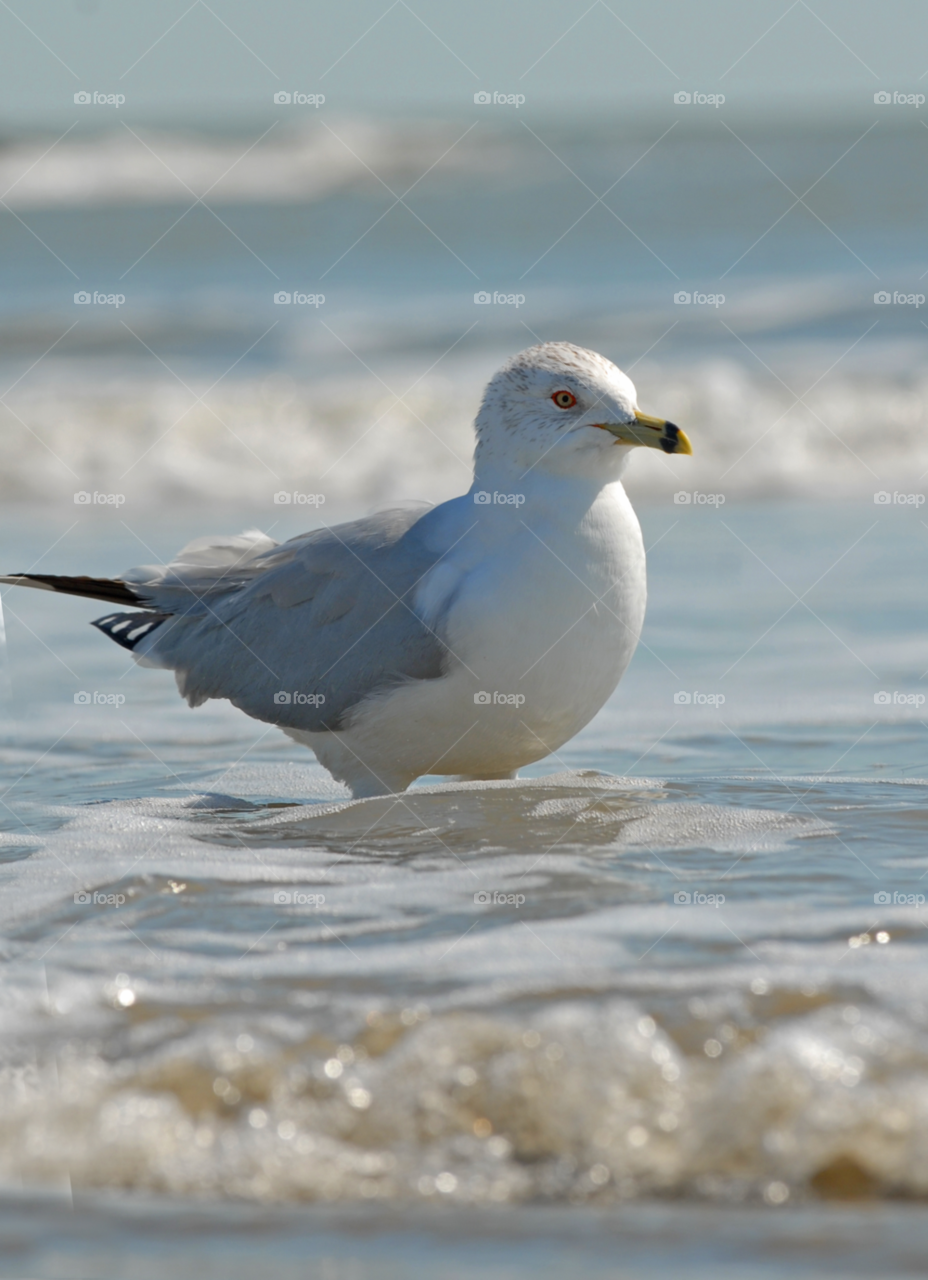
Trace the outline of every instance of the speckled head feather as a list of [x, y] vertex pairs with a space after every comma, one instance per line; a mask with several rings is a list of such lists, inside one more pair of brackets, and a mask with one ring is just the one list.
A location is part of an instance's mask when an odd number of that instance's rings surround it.
[[[634, 385], [612, 362], [595, 352], [564, 342], [547, 342], [527, 349], [512, 357], [489, 381], [475, 423], [477, 438], [475, 466], [479, 475], [481, 470], [506, 464], [524, 469], [542, 464], [555, 469], [576, 470], [582, 459], [592, 466], [596, 456], [609, 455], [610, 468], [619, 471], [626, 452], [604, 433], [585, 429], [603, 421], [632, 422], [637, 401]], [[551, 397], [563, 389], [577, 399], [568, 411], [557, 406]]]

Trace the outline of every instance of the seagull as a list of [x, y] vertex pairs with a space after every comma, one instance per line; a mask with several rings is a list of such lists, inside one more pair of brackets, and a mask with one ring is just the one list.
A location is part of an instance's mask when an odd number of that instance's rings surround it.
[[640, 527], [621, 480], [631, 449], [642, 446], [691, 455], [687, 435], [673, 423], [640, 412], [631, 379], [605, 357], [567, 342], [545, 342], [515, 355], [489, 380], [477, 415], [473, 482], [467, 493], [438, 505], [396, 508], [278, 542], [258, 531], [191, 541], [169, 565], [138, 567], [115, 579], [25, 573], [0, 577], [1, 582], [82, 596], [133, 609], [109, 613], [92, 623], [144, 665], [170, 669], [190, 707], [221, 698], [313, 750], [319, 762], [357, 798], [399, 793], [424, 774], [464, 781], [507, 779], [556, 750], [593, 719], [626, 671], [640, 636], [646, 605], [645, 554]]

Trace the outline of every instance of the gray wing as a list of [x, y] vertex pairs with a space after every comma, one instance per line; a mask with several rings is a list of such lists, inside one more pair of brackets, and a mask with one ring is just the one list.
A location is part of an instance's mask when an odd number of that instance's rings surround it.
[[411, 680], [435, 679], [443, 674], [446, 651], [440, 640], [413, 611], [411, 597], [418, 582], [440, 556], [424, 542], [420, 510], [390, 511], [276, 544], [256, 533], [220, 542], [205, 540], [189, 545], [171, 567], [134, 570], [123, 578], [153, 608], [172, 615], [141, 641], [135, 651], [145, 664], [175, 669], [180, 690], [193, 707], [211, 698], [225, 698], [253, 717], [285, 727], [314, 731], [340, 728], [349, 712], [368, 696]]

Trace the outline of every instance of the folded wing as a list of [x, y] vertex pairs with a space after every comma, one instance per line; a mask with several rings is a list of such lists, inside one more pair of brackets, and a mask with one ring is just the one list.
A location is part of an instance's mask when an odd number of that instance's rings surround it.
[[352, 523], [314, 531], [280, 544], [255, 531], [226, 539], [201, 539], [186, 546], [171, 565], [140, 567], [115, 580], [10, 577], [6, 581], [137, 605], [148, 612], [107, 614], [94, 624], [148, 665], [173, 669], [181, 692], [193, 707], [211, 698], [225, 698], [253, 717], [285, 727], [313, 731], [339, 728], [363, 700], [411, 680], [435, 679], [444, 674], [447, 651], [439, 637], [440, 621], [427, 625], [413, 609], [415, 588], [439, 557], [418, 528], [424, 509], [387, 511]]
[[225, 698], [253, 717], [285, 727], [314, 731], [339, 728], [353, 709], [366, 698], [411, 680], [433, 679], [443, 675], [446, 651], [439, 637], [414, 611], [412, 597], [416, 586], [438, 558], [416, 529], [423, 511], [400, 510], [306, 534], [277, 546], [250, 534], [235, 542], [191, 544], [161, 576], [135, 571], [125, 579], [134, 590], [144, 593], [157, 611], [173, 615], [140, 641], [135, 651], [146, 663], [175, 669], [179, 688], [192, 706], [211, 698]]

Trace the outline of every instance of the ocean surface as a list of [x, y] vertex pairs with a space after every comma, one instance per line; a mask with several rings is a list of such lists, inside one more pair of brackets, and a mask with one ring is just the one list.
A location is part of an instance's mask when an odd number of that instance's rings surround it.
[[[643, 407], [686, 428], [695, 457], [634, 456], [627, 477], [649, 548], [650, 604], [641, 646], [617, 693], [583, 733], [515, 782], [455, 785], [424, 778], [404, 796], [350, 802], [304, 749], [219, 702], [190, 712], [167, 673], [142, 669], [86, 624], [105, 607], [37, 592], [5, 590], [0, 749], [0, 1276], [82, 1276], [548, 1276], [582, 1265], [598, 1276], [921, 1274], [928, 1188], [928, 752], [926, 612], [928, 424], [921, 125], [780, 126], [732, 119], [697, 128], [669, 116], [598, 129], [460, 121], [387, 127], [334, 119], [262, 142], [199, 205], [194, 202], [255, 138], [145, 134], [169, 165], [151, 166], [129, 133], [70, 136], [19, 180], [0, 225], [3, 283], [2, 569], [106, 575], [168, 557], [192, 537], [259, 526], [279, 539], [407, 498], [441, 501], [469, 484], [470, 426], [483, 382], [506, 355], [542, 336], [594, 346], [632, 372]], [[40, 157], [49, 140], [14, 139], [0, 155], [9, 182]], [[125, 302], [73, 302], [80, 290]], [[274, 303], [278, 291], [325, 301]]]

